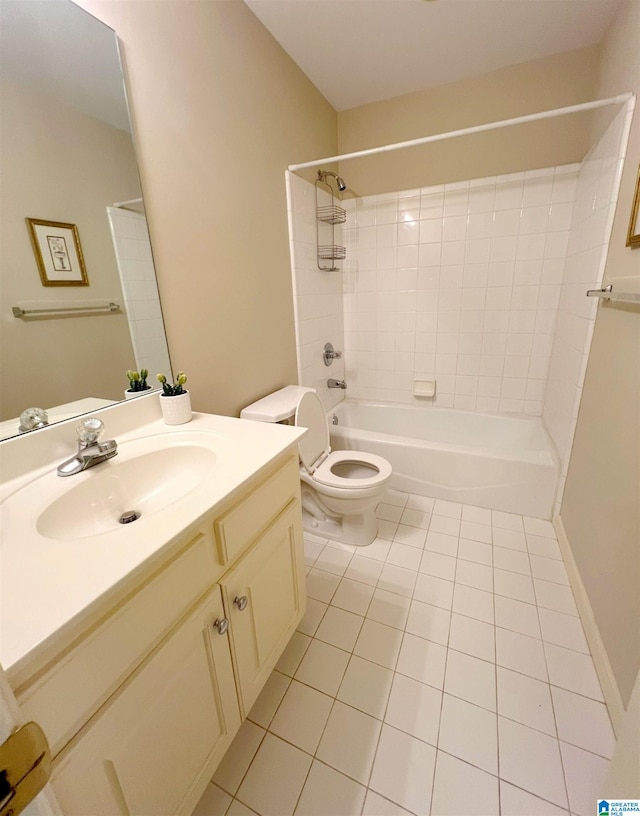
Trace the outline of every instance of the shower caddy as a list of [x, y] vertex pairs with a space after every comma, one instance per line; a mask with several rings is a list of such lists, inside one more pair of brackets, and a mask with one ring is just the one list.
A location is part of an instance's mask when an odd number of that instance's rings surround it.
[[[333, 264], [329, 266], [323, 265], [321, 261], [328, 261], [343, 260], [346, 256], [346, 247], [335, 244], [335, 224], [346, 223], [346, 211], [335, 203], [333, 190], [327, 180], [325, 171], [318, 170], [315, 186], [316, 200], [316, 225], [317, 265], [321, 271], [334, 271], [339, 268]], [[321, 222], [331, 226], [330, 235], [331, 244], [321, 243]], [[328, 190], [330, 196], [331, 204], [321, 206], [319, 202], [319, 185]]]

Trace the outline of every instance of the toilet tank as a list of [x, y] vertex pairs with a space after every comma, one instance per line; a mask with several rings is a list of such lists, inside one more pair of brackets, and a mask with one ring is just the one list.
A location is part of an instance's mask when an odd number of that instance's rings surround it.
[[305, 392], [316, 392], [314, 388], [293, 385], [289, 385], [272, 393], [242, 409], [240, 416], [243, 419], [265, 422], [289, 424], [293, 424], [293, 420], [299, 400]]

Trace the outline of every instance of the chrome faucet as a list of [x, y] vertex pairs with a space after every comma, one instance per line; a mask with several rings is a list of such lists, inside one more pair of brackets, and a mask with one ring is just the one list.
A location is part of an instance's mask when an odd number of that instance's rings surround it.
[[75, 455], [58, 466], [57, 471], [59, 476], [68, 476], [81, 472], [115, 456], [117, 452], [117, 444], [115, 440], [109, 440], [102, 442], [97, 441], [105, 428], [102, 421], [95, 417], [88, 417], [81, 422], [77, 429], [78, 439], [78, 449]]
[[333, 388], [346, 389], [347, 385], [344, 380], [332, 379], [331, 378], [327, 380], [327, 388]]

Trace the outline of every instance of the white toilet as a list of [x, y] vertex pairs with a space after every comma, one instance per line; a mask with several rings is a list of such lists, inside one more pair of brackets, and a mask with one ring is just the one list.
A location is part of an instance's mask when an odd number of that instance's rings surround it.
[[322, 536], [359, 546], [366, 546], [376, 538], [378, 526], [374, 511], [392, 474], [391, 464], [381, 456], [359, 451], [331, 451], [328, 424], [323, 406], [314, 389], [298, 386], [287, 386], [242, 409], [241, 418], [269, 422], [285, 422], [309, 429], [299, 443], [300, 471], [304, 529]]

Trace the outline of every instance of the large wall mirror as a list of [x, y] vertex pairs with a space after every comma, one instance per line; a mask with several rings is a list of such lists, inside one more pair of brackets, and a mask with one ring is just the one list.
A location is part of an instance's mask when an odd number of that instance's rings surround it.
[[[17, 434], [21, 412], [30, 407], [47, 409], [50, 423], [123, 399], [128, 385], [126, 370], [148, 368], [153, 387], [157, 371], [169, 373], [170, 365], [133, 144], [115, 33], [69, 0], [1, 0], [0, 5], [0, 179], [0, 439]], [[76, 268], [78, 246], [83, 256], [86, 282]], [[36, 237], [29, 228], [28, 219], [44, 222]]]

